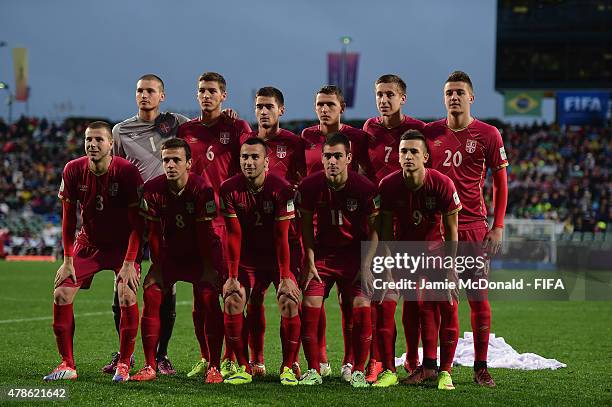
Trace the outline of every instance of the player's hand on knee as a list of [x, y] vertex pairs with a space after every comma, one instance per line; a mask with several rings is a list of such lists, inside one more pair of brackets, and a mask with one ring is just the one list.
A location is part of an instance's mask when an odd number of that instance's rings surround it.
[[483, 241], [483, 249], [487, 250], [492, 256], [498, 253], [501, 247], [503, 236], [503, 229], [494, 227], [489, 231], [487, 233]]
[[281, 278], [279, 284], [277, 295], [277, 300], [283, 295], [296, 303], [299, 303], [301, 298], [301, 292], [295, 282], [290, 278]]
[[122, 267], [117, 275], [118, 279], [128, 286], [135, 294], [137, 292], [140, 281], [139, 280], [139, 276], [134, 266], [134, 262], [124, 262]]
[[302, 289], [304, 289], [305, 290], [308, 286], [311, 280], [314, 279], [320, 283], [322, 282], [322, 281], [314, 264], [310, 264], [312, 265], [307, 265], [304, 267], [304, 271], [302, 274]]
[[223, 290], [222, 291], [224, 300], [231, 295], [236, 294], [241, 297], [240, 282], [235, 278], [233, 278], [229, 277], [223, 286]]
[[72, 262], [72, 258], [66, 257], [63, 264], [59, 268], [56, 274], [54, 282], [54, 288], [58, 287], [69, 277], [76, 285], [77, 280], [74, 267]]

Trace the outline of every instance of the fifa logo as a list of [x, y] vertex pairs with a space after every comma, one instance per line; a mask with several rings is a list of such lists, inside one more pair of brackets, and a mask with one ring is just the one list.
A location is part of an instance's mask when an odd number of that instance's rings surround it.
[[467, 139], [465, 148], [468, 153], [474, 153], [476, 150], [477, 144], [476, 140], [468, 140]]
[[278, 145], [277, 148], [276, 154], [279, 159], [282, 159], [286, 157], [287, 153], [287, 147], [283, 145]]

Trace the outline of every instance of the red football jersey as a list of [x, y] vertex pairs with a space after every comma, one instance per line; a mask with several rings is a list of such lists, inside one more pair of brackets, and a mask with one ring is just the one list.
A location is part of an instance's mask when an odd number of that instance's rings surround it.
[[[347, 136], [351, 145], [352, 161], [350, 167], [353, 171], [359, 171], [359, 165], [370, 179], [374, 176], [368, 152], [368, 134], [363, 131], [342, 123], [339, 132]], [[303, 130], [301, 136], [305, 141], [305, 146], [306, 150], [305, 155], [308, 175], [313, 174], [318, 171], [323, 170], [323, 166], [321, 157], [323, 145], [326, 137], [320, 130], [320, 125], [315, 125]]]
[[368, 145], [369, 155], [377, 183], [388, 175], [400, 169], [399, 158], [399, 149], [400, 137], [408, 130], [422, 130], [426, 123], [405, 115], [401, 124], [393, 128], [388, 128], [383, 125], [381, 116], [368, 119], [363, 126], [363, 130], [369, 134]]
[[[304, 140], [288, 130], [283, 129], [279, 129], [278, 134], [271, 139], [265, 140], [268, 147], [269, 168], [269, 172], [287, 180], [291, 185], [296, 185], [302, 178], [306, 176], [306, 168], [305, 147]], [[248, 138], [253, 137], [257, 137], [258, 131], [251, 131], [253, 132], [243, 134], [241, 138], [241, 144]]]
[[82, 227], [78, 233], [76, 241], [82, 245], [99, 248], [118, 247], [127, 247], [128, 239], [132, 229], [128, 218], [128, 207], [138, 206], [139, 200], [139, 190], [143, 182], [138, 169], [126, 159], [117, 156], [113, 157], [107, 172], [101, 175], [95, 175], [89, 168], [89, 159], [85, 156], [68, 162], [63, 170], [62, 181], [58, 196], [63, 200], [74, 203], [79, 202], [81, 207]]
[[316, 234], [315, 238], [316, 246], [327, 248], [336, 248], [356, 245], [368, 239], [368, 218], [377, 214], [379, 209], [379, 198], [375, 185], [365, 177], [353, 171], [349, 171], [348, 179], [344, 187], [337, 191], [330, 188], [324, 173], [321, 171], [306, 177], [298, 187], [298, 208], [313, 212], [316, 222]]
[[198, 242], [196, 222], [212, 221], [217, 215], [214, 191], [204, 178], [194, 174], [190, 174], [187, 182], [182, 191], [178, 195], [171, 192], [165, 175], [161, 175], [145, 183], [141, 208], [146, 214], [148, 220], [161, 222], [161, 229], [162, 235], [161, 250], [165, 257], [184, 259], [192, 259], [201, 256]]
[[[177, 137], [184, 139], [189, 143], [192, 153], [192, 163], [191, 172], [202, 176], [217, 193], [222, 182], [231, 176], [240, 171], [239, 164], [240, 136], [251, 131], [250, 127], [246, 121], [231, 119], [223, 114], [213, 126], [205, 126], [199, 118], [193, 119], [179, 126]], [[215, 224], [224, 224], [220, 216], [214, 219]], [[217, 194], [214, 199], [219, 199]]]
[[402, 241], [444, 241], [442, 215], [451, 214], [461, 209], [461, 203], [452, 180], [448, 177], [433, 169], [426, 169], [424, 182], [423, 186], [415, 191], [409, 189], [406, 185], [402, 170], [398, 170], [384, 178], [380, 183], [379, 188], [381, 203], [381, 211], [391, 212], [397, 220], [396, 224], [395, 239]]
[[241, 226], [242, 235], [241, 250], [242, 254], [259, 255], [263, 252], [269, 252], [274, 256], [275, 248], [273, 236], [275, 221], [295, 218], [293, 188], [286, 180], [268, 172], [261, 190], [255, 192], [250, 189], [243, 174], [237, 174], [226, 181], [221, 185], [220, 196], [220, 209], [223, 216], [228, 217], [237, 217]]
[[483, 189], [487, 168], [496, 171], [508, 165], [507, 159], [501, 135], [495, 127], [475, 119], [468, 127], [459, 131], [453, 131], [447, 127], [446, 118], [426, 125], [423, 132], [427, 139], [431, 167], [446, 175], [453, 180], [463, 207], [459, 216], [459, 229], [468, 229], [482, 225], [481, 221], [486, 222], [487, 211], [483, 195]]

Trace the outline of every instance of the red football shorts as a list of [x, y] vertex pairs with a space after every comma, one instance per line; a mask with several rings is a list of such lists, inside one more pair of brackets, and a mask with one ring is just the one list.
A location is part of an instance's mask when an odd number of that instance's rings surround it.
[[[91, 246], [85, 246], [76, 242], [74, 248], [73, 263], [77, 280], [76, 284], [69, 278], [63, 281], [59, 286], [66, 287], [79, 287], [82, 289], [88, 289], [91, 285], [94, 275], [100, 271], [105, 270], [112, 270], [117, 274], [122, 267], [125, 256], [126, 247], [101, 249]], [[135, 266], [136, 271], [140, 276], [140, 264], [136, 261]]]
[[[238, 279], [241, 285], [248, 290], [251, 289], [255, 292], [263, 295], [272, 282], [277, 290], [280, 279], [280, 274], [278, 269], [278, 265], [275, 253], [250, 253], [246, 252], [241, 254], [241, 259]], [[297, 285], [297, 277], [299, 274], [302, 250], [298, 240], [294, 243], [290, 243], [290, 272], [289, 276]]]
[[359, 278], [355, 281], [361, 267], [360, 246], [355, 247], [331, 249], [315, 249], [315, 263], [321, 282], [313, 279], [309, 282], [308, 286], [304, 292], [304, 296], [322, 296], [327, 299], [334, 283], [338, 284], [338, 290], [342, 298], [367, 297], [361, 288], [361, 282]]

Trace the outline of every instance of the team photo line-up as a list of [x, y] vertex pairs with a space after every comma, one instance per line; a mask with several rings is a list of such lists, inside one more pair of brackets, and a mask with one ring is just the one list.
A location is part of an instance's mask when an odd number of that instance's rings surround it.
[[[499, 130], [471, 116], [474, 91], [468, 74], [455, 70], [442, 84], [447, 117], [427, 124], [401, 112], [406, 101], [406, 84], [398, 75], [382, 75], [375, 83], [375, 98], [379, 116], [367, 120], [361, 130], [340, 122], [346, 105], [340, 88], [326, 85], [316, 92], [314, 108], [320, 123], [304, 129], [300, 137], [278, 126], [285, 109], [283, 94], [274, 87], [259, 88], [255, 98], [257, 130], [222, 105], [227, 96], [225, 78], [216, 72], [206, 72], [198, 78], [197, 97], [202, 115], [191, 120], [179, 114], [159, 112], [165, 96], [163, 79], [150, 73], [139, 78], [135, 89], [138, 114], [112, 127], [104, 121], [90, 122], [84, 133], [85, 156], [66, 163], [59, 192], [63, 207], [62, 230], [64, 260], [56, 274], [54, 285], [53, 328], [62, 362], [43, 380], [73, 380], [78, 378], [72, 349], [75, 326], [73, 303], [79, 288], [88, 288], [98, 270], [115, 270], [114, 318], [120, 347], [103, 371], [113, 375], [113, 382], [156, 380], [157, 376], [176, 374], [167, 352], [176, 316], [176, 281], [190, 282], [193, 287], [193, 324], [201, 356], [187, 376], [200, 378], [206, 383], [244, 384], [266, 374], [263, 351], [266, 322], [263, 297], [272, 282], [281, 316], [280, 333], [282, 356], [279, 381], [284, 385], [319, 385], [332, 371], [326, 351], [326, 316], [324, 302], [336, 282], [341, 311], [344, 355], [339, 375], [354, 387], [386, 387], [400, 384], [395, 366], [396, 306], [401, 297], [406, 349], [404, 384], [434, 383], [441, 390], [453, 390], [452, 363], [459, 335], [457, 294], [450, 292], [446, 298], [410, 300], [391, 290], [375, 301], [363, 278], [379, 241], [476, 242], [482, 250], [495, 255], [501, 246], [507, 200], [507, 159]], [[487, 368], [487, 353], [492, 311], [486, 297], [468, 297], [474, 341], [474, 383], [490, 388], [496, 385]], [[151, 265], [142, 283], [143, 295], [142, 316], [138, 309], [137, 292], [141, 283], [140, 264], [145, 240], [151, 256]], [[493, 179], [493, 224], [489, 226], [482, 188], [488, 171]], [[132, 376], [134, 345], [140, 323], [145, 366]], [[299, 367], [299, 348], [303, 349], [308, 369]], [[370, 242], [363, 262], [360, 242]], [[83, 225], [76, 234], [79, 207]], [[420, 341], [423, 347], [422, 361], [417, 355]]]

